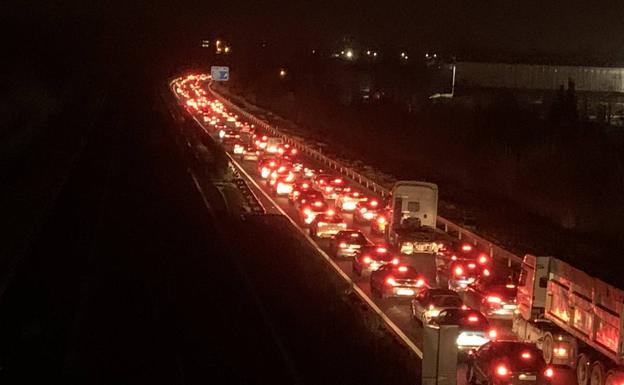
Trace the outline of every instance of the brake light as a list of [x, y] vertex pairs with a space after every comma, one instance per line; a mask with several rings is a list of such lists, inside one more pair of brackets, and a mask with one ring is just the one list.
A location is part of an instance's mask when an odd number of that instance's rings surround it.
[[276, 165], [277, 164], [273, 161], [272, 160], [269, 164], [270, 167], [275, 167]]
[[425, 281], [422, 279], [418, 279], [416, 283], [416, 287], [421, 287], [425, 285]]
[[308, 215], [312, 213], [310, 212], [312, 212], [310, 208], [306, 208], [303, 210], [304, 214]]
[[476, 268], [476, 264], [472, 263], [469, 263], [468, 265], [469, 269], [473, 269]]
[[462, 251], [470, 251], [472, 250], [472, 246], [468, 244], [464, 244], [462, 247]]
[[337, 178], [333, 181], [337, 184], [339, 184], [343, 182], [342, 179], [338, 178]]
[[472, 322], [473, 323], [478, 322], [479, 319], [478, 318], [476, 315], [472, 315], [468, 317], [468, 322]]
[[378, 202], [374, 200], [370, 202], [370, 205], [373, 206], [377, 206], [378, 204]]
[[398, 265], [399, 261], [399, 259], [397, 258], [393, 258], [395, 259], [392, 259], [391, 263], [395, 265]]
[[463, 268], [459, 266], [455, 268], [454, 272], [456, 276], [461, 276], [464, 272]]
[[320, 227], [326, 226], [328, 224], [325, 222], [318, 222], [318, 224], [316, 224]]
[[479, 258], [479, 263], [482, 264], [486, 264], [488, 261], [488, 257], [485, 255], [481, 255]]
[[497, 331], [495, 329], [491, 329], [490, 331], [489, 329], [488, 335], [491, 340], [496, 339], [497, 337]]
[[464, 303], [461, 307], [462, 310], [467, 310], [470, 308], [466, 305]]
[[365, 256], [363, 259], [363, 263], [368, 264], [370, 264], [372, 261], [370, 257], [369, 256]]
[[303, 184], [302, 185], [302, 186], [304, 189], [309, 187], [310, 186], [306, 183], [305, 183]]
[[342, 248], [347, 248], [348, 245], [345, 243], [343, 242], [339, 244], [339, 247]]
[[506, 377], [510, 375], [510, 371], [508, 369], [505, 365], [499, 365], [496, 369], [496, 374], [500, 377]]
[[286, 167], [284, 166], [280, 166], [277, 171], [280, 172], [284, 172], [286, 169]]
[[379, 253], [383, 253], [387, 252], [387, 249], [383, 247], [379, 247], [375, 250]]
[[487, 277], [488, 276], [490, 275], [490, 271], [488, 269], [484, 269], [483, 271], [483, 275]]
[[363, 214], [367, 212], [367, 209], [363, 207], [362, 209], [361, 207], [359, 211]]
[[322, 202], [318, 201], [317, 201], [312, 204], [316, 207], [318, 207], [322, 206]]
[[379, 218], [378, 216], [377, 222], [380, 224], [384, 224], [386, 222], [386, 218], [382, 216], [380, 216]]
[[555, 347], [553, 350], [554, 355], [558, 356], [559, 357], [566, 357], [567, 355], [567, 350], [565, 347], [559, 346], [560, 347]]
[[491, 303], [495, 303], [500, 304], [502, 301], [500, 297], [496, 296], [488, 296], [487, 298], [487, 302]]
[[457, 260], [457, 256], [455, 255], [454, 254], [451, 258], [452, 261], [456, 261]]
[[548, 378], [553, 378], [555, 373], [554, 369], [551, 367], [547, 367], [544, 372], [544, 376]]
[[391, 286], [396, 286], [397, 284], [396, 280], [392, 277], [388, 277], [386, 280], [386, 283]]
[[407, 272], [407, 267], [405, 266], [400, 266], [399, 268], [398, 266], [398, 271], [401, 272]]
[[326, 214], [329, 216], [333, 216], [335, 214], [334, 210], [330, 209], [328, 210], [327, 210]]
[[508, 284], [507, 283], [506, 288], [508, 288], [512, 289], [516, 287], [514, 284]]
[[326, 186], [325, 190], [327, 191], [325, 192], [331, 192], [333, 188], [330, 186]]
[[521, 355], [522, 359], [523, 359], [527, 360], [531, 358], [531, 356], [530, 352], [522, 352]]

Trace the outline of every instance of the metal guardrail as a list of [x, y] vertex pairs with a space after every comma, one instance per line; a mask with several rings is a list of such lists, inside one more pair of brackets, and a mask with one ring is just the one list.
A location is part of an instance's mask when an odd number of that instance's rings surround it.
[[[282, 139], [302, 153], [315, 160], [338, 172], [383, 198], [388, 197], [391, 190], [350, 168], [330, 158], [299, 140], [291, 137], [279, 131], [278, 126], [274, 127], [244, 110], [214, 90], [211, 83], [209, 87], [210, 92], [224, 104], [229, 108], [235, 111], [253, 124], [261, 127], [271, 134]], [[438, 215], [437, 221], [438, 227], [449, 233], [456, 233], [458, 238], [472, 243], [478, 247], [489, 252], [490, 256], [501, 261], [506, 261], [507, 266], [518, 265], [522, 262], [522, 258], [504, 249], [468, 230]]]

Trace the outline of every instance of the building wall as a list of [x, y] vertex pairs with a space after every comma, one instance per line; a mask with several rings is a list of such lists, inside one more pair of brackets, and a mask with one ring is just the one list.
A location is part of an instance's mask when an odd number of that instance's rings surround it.
[[624, 93], [624, 68], [610, 67], [583, 67], [516, 64], [492, 63], [458, 62], [456, 66], [456, 87], [475, 87], [544, 90], [554, 90], [567, 85], [568, 79], [572, 79], [575, 83], [577, 91], [613, 93]]

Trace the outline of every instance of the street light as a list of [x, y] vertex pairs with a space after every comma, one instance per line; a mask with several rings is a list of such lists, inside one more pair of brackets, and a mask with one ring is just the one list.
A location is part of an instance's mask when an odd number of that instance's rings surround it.
[[352, 59], [354, 55], [353, 51], [349, 49], [349, 50], [346, 51], [345, 55], [348, 59]]

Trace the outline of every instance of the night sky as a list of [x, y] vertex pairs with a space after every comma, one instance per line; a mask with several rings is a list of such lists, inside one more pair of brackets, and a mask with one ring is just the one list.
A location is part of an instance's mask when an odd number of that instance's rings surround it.
[[37, 31], [40, 25], [56, 25], [76, 22], [110, 26], [115, 30], [128, 34], [128, 41], [141, 34], [157, 36], [165, 40], [167, 35], [192, 39], [219, 35], [239, 41], [265, 39], [289, 47], [334, 44], [346, 36], [367, 44], [410, 49], [435, 50], [454, 53], [481, 51], [532, 54], [536, 53], [599, 56], [622, 60], [624, 50], [624, 2], [612, 1], [551, 0], [545, 1], [531, 0], [477, 1], [449, 0], [428, 2], [400, 0], [388, 1], [369, 0], [351, 1], [331, 1], [275, 0], [258, 2], [239, 0], [217, 2], [192, 0], [169, 2], [75, 1], [29, 2], [17, 1], [4, 6], [3, 17], [13, 22], [17, 20]]

